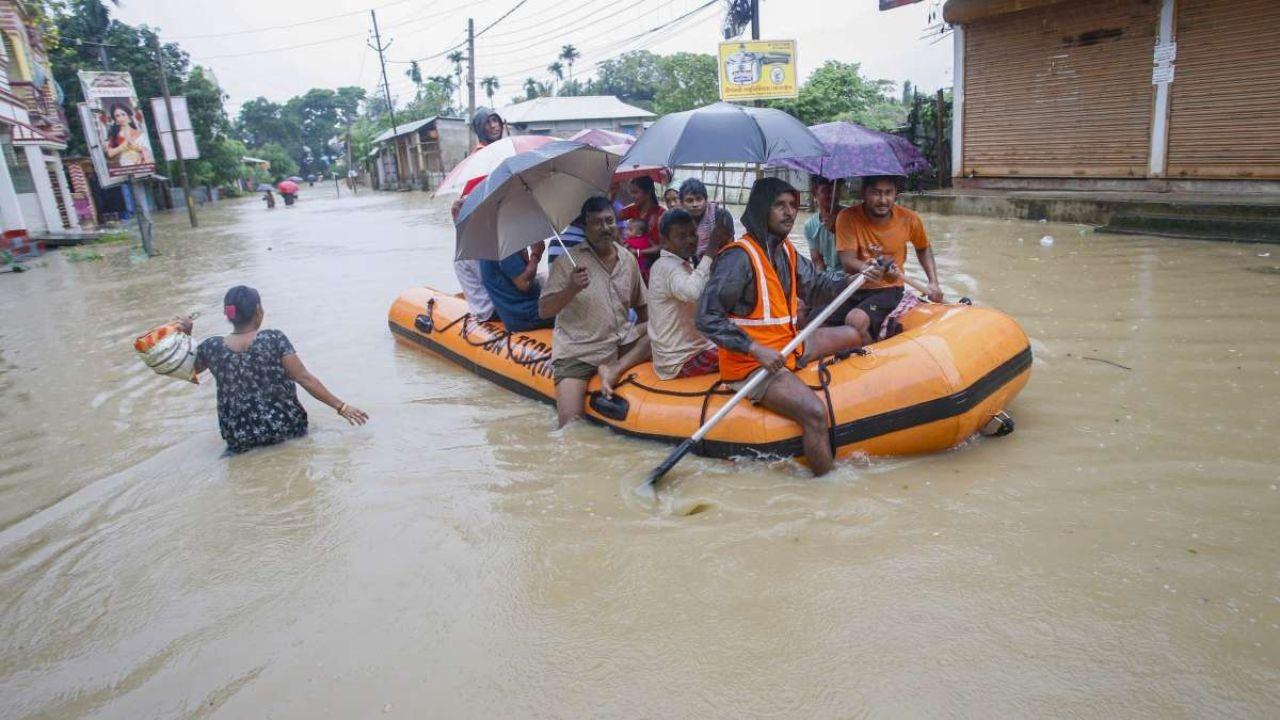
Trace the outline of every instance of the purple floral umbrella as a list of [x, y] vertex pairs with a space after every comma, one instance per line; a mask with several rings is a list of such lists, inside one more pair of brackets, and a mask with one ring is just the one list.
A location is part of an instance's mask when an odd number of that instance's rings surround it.
[[832, 122], [809, 127], [825, 148], [826, 154], [820, 157], [794, 157], [774, 159], [771, 164], [795, 169], [833, 179], [878, 175], [905, 176], [930, 170], [932, 166], [913, 145], [903, 138], [848, 122]]

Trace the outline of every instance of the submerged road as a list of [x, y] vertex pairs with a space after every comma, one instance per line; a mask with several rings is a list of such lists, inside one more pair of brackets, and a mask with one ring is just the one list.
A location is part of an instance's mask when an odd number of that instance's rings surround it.
[[[195, 232], [180, 212], [157, 219], [159, 258], [137, 264], [119, 248], [92, 262], [53, 253], [26, 274], [0, 276], [0, 718], [725, 717], [1274, 717], [1280, 710], [1280, 251], [1271, 247], [1097, 235], [1079, 226], [928, 216], [945, 290], [1009, 311], [1031, 335], [1036, 358], [1030, 383], [1011, 408], [1018, 431], [933, 457], [845, 463], [817, 482], [792, 462], [729, 462], [688, 457], [672, 475], [658, 513], [631, 491], [669, 449], [584, 425], [555, 432], [553, 411], [393, 341], [385, 312], [401, 289], [419, 283], [454, 289], [448, 207], [421, 194], [347, 194], [316, 186], [294, 207], [267, 211], [256, 198], [205, 206]], [[181, 312], [200, 310], [196, 336], [223, 332], [221, 294], [240, 282], [261, 289], [268, 326], [285, 331], [313, 373], [372, 418], [355, 429], [303, 394], [313, 423], [306, 439], [224, 459], [211, 379], [197, 387], [154, 376], [133, 356], [132, 337]], [[698, 504], [707, 510], [685, 518], [675, 511]]]

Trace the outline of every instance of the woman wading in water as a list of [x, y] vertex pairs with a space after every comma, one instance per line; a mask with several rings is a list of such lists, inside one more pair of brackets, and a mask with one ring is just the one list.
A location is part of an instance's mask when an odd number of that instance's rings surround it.
[[[217, 405], [220, 430], [230, 452], [237, 453], [256, 447], [274, 444], [305, 435], [308, 425], [307, 413], [298, 401], [295, 382], [316, 399], [332, 408], [352, 425], [363, 425], [369, 417], [365, 412], [338, 399], [304, 366], [285, 334], [278, 330], [261, 328], [264, 315], [258, 291], [246, 286], [235, 286], [224, 297], [224, 312], [234, 328], [226, 337], [210, 337], [201, 342], [197, 349], [195, 371], [210, 370], [217, 383]], [[183, 331], [190, 334], [193, 328], [193, 319], [189, 317], [178, 320]]]

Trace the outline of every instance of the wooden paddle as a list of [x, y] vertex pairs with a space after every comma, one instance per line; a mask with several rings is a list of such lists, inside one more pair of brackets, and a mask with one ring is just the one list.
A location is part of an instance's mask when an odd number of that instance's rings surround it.
[[[771, 374], [763, 367], [753, 373], [742, 387], [710, 418], [688, 439], [682, 442], [666, 459], [649, 474], [646, 481], [646, 485], [654, 485], [668, 472], [700, 441], [744, 398], [750, 395], [753, 390]], [[815, 317], [811, 318], [806, 326], [782, 349], [781, 354], [785, 357], [790, 355], [818, 328], [822, 327], [825, 320], [846, 302], [866, 281], [866, 275], [860, 274], [852, 282]]]

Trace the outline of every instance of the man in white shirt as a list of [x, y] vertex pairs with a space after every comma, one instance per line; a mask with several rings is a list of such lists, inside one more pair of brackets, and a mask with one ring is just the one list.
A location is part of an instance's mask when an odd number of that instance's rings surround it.
[[715, 345], [702, 335], [694, 326], [694, 314], [714, 258], [730, 233], [727, 229], [713, 233], [710, 244], [696, 266], [691, 263], [698, 246], [697, 223], [689, 213], [678, 208], [666, 211], [659, 224], [661, 252], [651, 268], [648, 292], [649, 322], [648, 326], [655, 372], [663, 380], [704, 375], [718, 372], [718, 355]]

